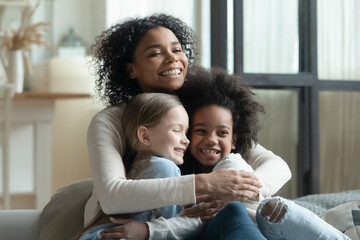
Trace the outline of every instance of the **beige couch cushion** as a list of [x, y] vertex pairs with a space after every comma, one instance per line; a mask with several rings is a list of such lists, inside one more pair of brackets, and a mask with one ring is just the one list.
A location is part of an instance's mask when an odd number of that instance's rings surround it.
[[74, 235], [80, 231], [83, 226], [84, 214], [84, 208], [87, 201], [91, 196], [93, 188], [93, 184], [91, 178], [72, 183], [61, 188], [53, 195], [49, 203], [45, 207], [42, 214], [40, 222], [40, 236], [39, 240], [60, 240], [71, 239]]

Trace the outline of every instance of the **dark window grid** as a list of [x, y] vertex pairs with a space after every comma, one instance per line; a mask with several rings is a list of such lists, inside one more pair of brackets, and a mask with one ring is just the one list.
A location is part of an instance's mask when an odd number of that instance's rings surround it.
[[[317, 72], [317, 1], [309, 0], [299, 0], [299, 68], [299, 74], [266, 74], [244, 73], [243, 68], [243, 0], [234, 0], [234, 73], [239, 74], [244, 81], [256, 88], [269, 89], [291, 89], [296, 88], [300, 90], [299, 99], [299, 134], [298, 157], [298, 195], [300, 196], [319, 192], [319, 101], [318, 97], [319, 91], [325, 90], [336, 91], [360, 91], [360, 82], [350, 81], [319, 80]], [[227, 68], [227, 1], [221, 0], [211, 0], [211, 44], [211, 65]]]
[[299, 126], [299, 139], [297, 159], [298, 189], [298, 195], [301, 196], [319, 192], [319, 169], [318, 114], [318, 96], [317, 59], [316, 19], [316, 1], [306, 0], [299, 0], [299, 18], [298, 22], [299, 36], [299, 73], [295, 74], [254, 74], [244, 73], [243, 68], [243, 7], [243, 0], [234, 0], [234, 64], [234, 73], [241, 75], [246, 82], [255, 87], [270, 87], [275, 88], [298, 87], [300, 92], [299, 97]]
[[[243, 68], [243, 0], [234, 0], [234, 72], [239, 75], [248, 83], [254, 87], [259, 88], [271, 89], [288, 88], [298, 88], [301, 94], [299, 94], [299, 134], [298, 157], [298, 196], [319, 192], [319, 179], [318, 134], [318, 99], [317, 88], [318, 82], [316, 68], [317, 57], [316, 54], [316, 2], [308, 0], [299, 2], [299, 40], [300, 44], [299, 49], [299, 69], [301, 72], [297, 74], [254, 74], [244, 73]], [[211, 21], [211, 62], [212, 66], [227, 67], [227, 60], [226, 56], [227, 48], [227, 5], [226, 1], [218, 0], [211, 0], [211, 19], [216, 21]]]

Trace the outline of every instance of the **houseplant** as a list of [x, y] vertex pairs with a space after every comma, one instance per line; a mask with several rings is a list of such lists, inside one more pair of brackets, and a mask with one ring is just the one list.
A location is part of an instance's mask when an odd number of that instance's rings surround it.
[[[6, 31], [0, 46], [0, 59], [3, 65], [9, 82], [13, 82], [16, 87], [16, 92], [22, 92], [24, 79], [24, 69], [30, 74], [32, 73], [32, 67], [30, 59], [30, 53], [33, 44], [49, 48], [48, 43], [43, 39], [44, 33], [48, 30], [49, 22], [41, 22], [34, 24], [30, 24], [33, 16], [40, 3], [39, 0], [32, 6], [28, 0], [22, 12], [20, 25], [18, 29], [12, 30], [10, 34]], [[7, 53], [7, 57], [3, 56], [5, 51]]]

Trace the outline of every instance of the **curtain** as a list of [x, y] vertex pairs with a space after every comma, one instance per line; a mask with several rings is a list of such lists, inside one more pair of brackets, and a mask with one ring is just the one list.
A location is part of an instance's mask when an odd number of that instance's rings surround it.
[[109, 26], [128, 17], [143, 17], [149, 15], [153, 13], [163, 13], [170, 14], [176, 17], [178, 17], [195, 30], [195, 18], [194, 14], [195, 0], [183, 0], [174, 4], [174, 1], [162, 0], [131, 0], [130, 2], [127, 0], [107, 0], [106, 15], [107, 21], [107, 25]]
[[[320, 191], [323, 193], [336, 192], [351, 189], [360, 188], [360, 175], [358, 174], [360, 167], [360, 163], [359, 159], [360, 153], [360, 92], [334, 92], [324, 91], [319, 93], [320, 139]], [[337, 80], [360, 81], [360, 75], [360, 4], [360, 0], [318, 0], [317, 6], [318, 10], [318, 74], [320, 79], [329, 80]]]
[[244, 0], [244, 20], [243, 24], [244, 30], [244, 72], [249, 73], [297, 73], [299, 62], [298, 47], [299, 43], [298, 24], [298, 0]]
[[330, 80], [360, 80], [360, 30], [359, 26], [360, 22], [360, 0], [318, 0], [317, 4], [318, 38], [318, 71], [319, 79]]

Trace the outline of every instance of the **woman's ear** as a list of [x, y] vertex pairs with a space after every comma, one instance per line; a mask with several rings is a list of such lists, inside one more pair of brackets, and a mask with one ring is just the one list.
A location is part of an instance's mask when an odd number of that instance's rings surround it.
[[149, 133], [147, 127], [143, 126], [140, 126], [137, 130], [137, 136], [140, 142], [141, 143], [148, 147], [150, 146], [150, 142]]
[[231, 149], [234, 150], [236, 148], [235, 143], [236, 145], [237, 138], [236, 134], [233, 134], [232, 141]]
[[134, 68], [134, 65], [131, 63], [126, 63], [126, 67], [127, 71], [128, 74], [131, 79], [135, 79], [137, 76], [136, 77], [136, 72]]

